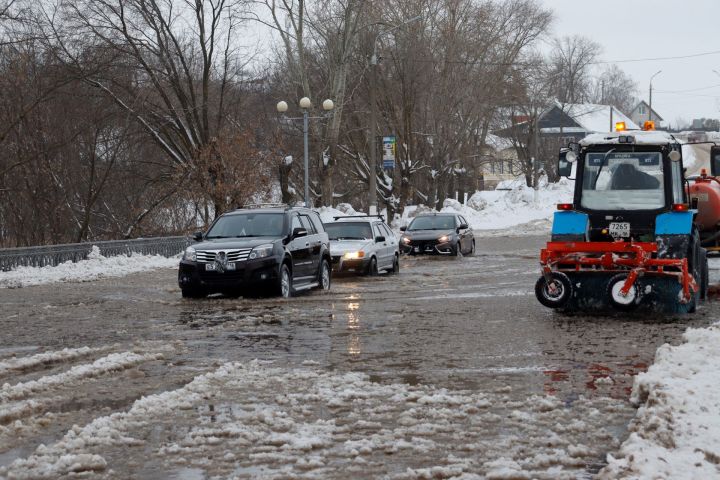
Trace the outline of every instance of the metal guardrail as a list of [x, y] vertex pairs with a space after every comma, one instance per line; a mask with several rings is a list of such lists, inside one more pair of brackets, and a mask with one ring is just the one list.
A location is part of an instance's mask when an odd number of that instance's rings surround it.
[[177, 255], [194, 241], [187, 237], [179, 236], [177, 237], [158, 237], [129, 240], [89, 242], [85, 243], [16, 248], [0, 249], [0, 271], [8, 271], [21, 266], [30, 266], [34, 267], [53, 266], [69, 261], [76, 262], [86, 259], [95, 245], [99, 248], [100, 254], [107, 257], [125, 255], [129, 256], [133, 253], [148, 255], [160, 255], [168, 257]]

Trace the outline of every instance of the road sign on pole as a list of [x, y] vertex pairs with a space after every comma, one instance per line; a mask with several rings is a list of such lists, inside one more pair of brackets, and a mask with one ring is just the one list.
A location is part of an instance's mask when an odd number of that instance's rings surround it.
[[395, 169], [396, 147], [396, 136], [383, 136], [383, 169]]

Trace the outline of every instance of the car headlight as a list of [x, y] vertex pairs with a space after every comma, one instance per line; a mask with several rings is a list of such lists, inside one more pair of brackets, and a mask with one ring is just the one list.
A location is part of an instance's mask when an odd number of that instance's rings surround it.
[[443, 235], [437, 239], [441, 243], [446, 243], [451, 241], [452, 240], [452, 236], [450, 235]]
[[343, 255], [343, 259], [346, 260], [352, 260], [362, 258], [364, 258], [365, 254], [365, 252], [361, 250], [359, 251], [351, 252], [347, 252]]
[[410, 244], [411, 242], [411, 238], [407, 236], [403, 236], [402, 238], [401, 236], [401, 241], [405, 244]]
[[249, 259], [258, 259], [267, 257], [271, 255], [274, 247], [272, 244], [264, 244], [253, 248], [249, 256]]
[[196, 249], [194, 247], [190, 246], [186, 248], [186, 249], [183, 256], [183, 259], [187, 261], [193, 261], [193, 262], [197, 261]]

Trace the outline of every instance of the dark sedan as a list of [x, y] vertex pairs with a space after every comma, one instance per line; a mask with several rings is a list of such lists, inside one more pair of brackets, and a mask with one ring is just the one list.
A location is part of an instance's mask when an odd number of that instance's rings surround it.
[[467, 220], [462, 215], [450, 213], [421, 214], [413, 219], [409, 226], [400, 228], [403, 233], [400, 242], [400, 248], [403, 253], [416, 254], [436, 254], [457, 256], [461, 254], [470, 256], [475, 250], [475, 242], [473, 232], [469, 227]]

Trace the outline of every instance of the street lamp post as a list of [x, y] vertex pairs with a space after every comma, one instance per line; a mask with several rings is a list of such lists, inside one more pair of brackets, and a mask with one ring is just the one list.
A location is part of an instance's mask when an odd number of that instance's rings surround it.
[[662, 72], [662, 70], [660, 70], [653, 75], [652, 75], [650, 79], [649, 94], [649, 111], [648, 113], [649, 117], [649, 121], [652, 121], [652, 82], [654, 78]]
[[[309, 128], [309, 119], [319, 119], [325, 117], [309, 117], [308, 110], [313, 106], [311, 101], [308, 97], [304, 97], [299, 100], [299, 104], [304, 116], [295, 118], [287, 117], [288, 120], [298, 120], [302, 119], [303, 123], [304, 161], [304, 202], [306, 208], [310, 208], [309, 179], [309, 144], [308, 140]], [[323, 111], [330, 112], [334, 107], [333, 100], [327, 99], [322, 102]], [[288, 109], [288, 104], [284, 100], [277, 103], [276, 108], [279, 113], [284, 114]]]
[[376, 173], [377, 167], [377, 146], [376, 142], [377, 136], [377, 110], [376, 99], [377, 77], [377, 67], [378, 63], [377, 54], [377, 43], [381, 36], [388, 34], [399, 28], [422, 18], [422, 16], [418, 15], [386, 30], [380, 32], [374, 37], [372, 52], [369, 62], [370, 72], [370, 86], [369, 99], [371, 108], [370, 111], [369, 146], [370, 150], [369, 167], [368, 213], [371, 215], [377, 215]]

